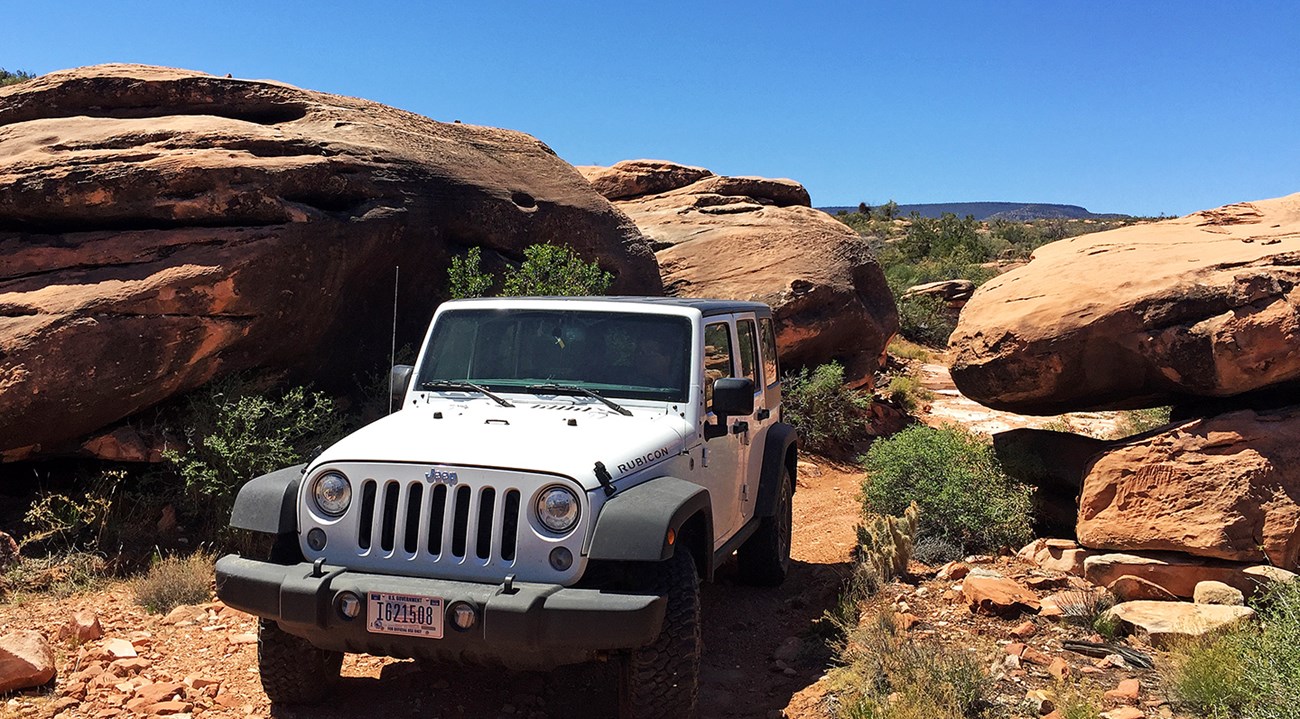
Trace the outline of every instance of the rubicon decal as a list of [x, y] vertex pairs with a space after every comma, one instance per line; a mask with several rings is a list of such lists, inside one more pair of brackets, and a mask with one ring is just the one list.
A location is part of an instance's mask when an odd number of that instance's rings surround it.
[[669, 447], [663, 447], [647, 454], [643, 456], [639, 456], [633, 459], [617, 465], [617, 471], [620, 473], [625, 473], [669, 456], [670, 452]]

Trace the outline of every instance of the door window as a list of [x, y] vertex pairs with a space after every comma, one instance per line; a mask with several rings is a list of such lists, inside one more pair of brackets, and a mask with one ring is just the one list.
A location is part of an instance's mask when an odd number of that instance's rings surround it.
[[753, 320], [741, 320], [736, 323], [739, 340], [741, 371], [742, 376], [751, 379], [756, 390], [762, 387], [758, 375], [758, 351], [755, 327]]
[[762, 318], [761, 323], [761, 347], [765, 381], [770, 386], [778, 381], [778, 363], [775, 337], [771, 318]]
[[732, 376], [732, 352], [730, 332], [728, 324], [724, 322], [706, 325], [704, 335], [704, 372], [706, 412], [712, 412], [713, 385], [717, 379]]

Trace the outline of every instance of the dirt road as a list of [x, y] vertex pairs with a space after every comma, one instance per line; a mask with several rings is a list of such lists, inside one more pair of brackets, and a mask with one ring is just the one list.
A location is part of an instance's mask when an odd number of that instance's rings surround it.
[[[195, 719], [258, 716], [330, 718], [396, 717], [611, 717], [618, 693], [612, 667], [579, 667], [548, 673], [520, 673], [455, 667], [423, 669], [414, 662], [352, 655], [345, 661], [341, 686], [330, 704], [308, 710], [272, 711], [257, 679], [254, 619], [217, 605], [196, 621], [172, 626], [134, 605], [130, 588], [118, 583], [106, 589], [61, 600], [43, 597], [0, 605], [0, 632], [34, 628], [51, 637], [75, 610], [92, 609], [98, 614], [107, 638], [131, 639], [149, 667], [124, 678], [77, 676], [92, 663], [101, 643], [92, 643], [79, 650], [65, 641], [56, 642], [60, 675], [52, 692], [22, 695], [0, 706], [0, 716], [114, 719], [134, 716], [125, 706], [143, 686], [203, 678], [220, 680], [220, 684], [200, 689], [185, 687], [177, 691]], [[834, 601], [854, 541], [859, 477], [852, 467], [837, 467], [819, 460], [802, 468], [795, 499], [793, 566], [787, 582], [781, 588], [761, 589], [736, 584], [733, 566], [721, 568], [717, 582], [702, 587], [705, 650], [702, 670], [701, 715], [704, 719], [780, 716], [795, 695], [822, 675], [829, 654], [809, 628]], [[801, 719], [809, 716], [792, 710]]]

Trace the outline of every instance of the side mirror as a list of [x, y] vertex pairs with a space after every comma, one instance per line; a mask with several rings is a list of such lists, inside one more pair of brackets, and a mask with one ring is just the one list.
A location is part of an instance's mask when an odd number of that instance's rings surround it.
[[413, 366], [407, 365], [394, 365], [390, 372], [390, 389], [391, 395], [390, 412], [393, 404], [400, 404], [409, 386], [413, 372]]
[[704, 429], [705, 439], [724, 436], [730, 431], [727, 425], [729, 416], [746, 416], [754, 412], [754, 382], [748, 378], [722, 378], [715, 381], [713, 386], [712, 409], [717, 419], [715, 425], [705, 425]]
[[713, 389], [713, 412], [720, 417], [752, 414], [754, 410], [754, 382], [748, 378], [722, 378], [715, 381]]

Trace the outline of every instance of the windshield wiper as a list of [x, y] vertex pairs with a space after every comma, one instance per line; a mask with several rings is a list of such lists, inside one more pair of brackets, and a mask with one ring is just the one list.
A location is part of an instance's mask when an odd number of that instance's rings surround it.
[[526, 390], [531, 392], [546, 391], [574, 393], [594, 398], [621, 414], [627, 416], [632, 416], [633, 412], [605, 397], [589, 389], [575, 385], [559, 384], [540, 384], [525, 387]]
[[514, 407], [514, 404], [480, 385], [464, 381], [433, 380], [422, 382], [420, 386], [423, 389], [460, 391], [475, 391], [480, 393], [504, 407]]

